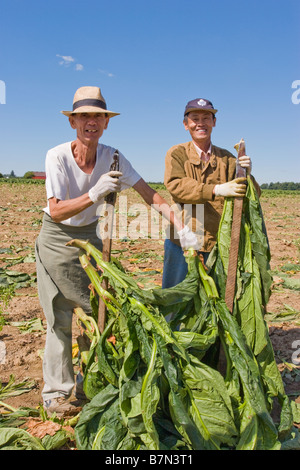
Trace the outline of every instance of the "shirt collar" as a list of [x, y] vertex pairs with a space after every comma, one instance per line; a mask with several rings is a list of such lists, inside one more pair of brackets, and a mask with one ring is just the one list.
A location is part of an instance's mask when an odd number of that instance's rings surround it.
[[193, 144], [197, 153], [202, 161], [207, 162], [209, 161], [211, 154], [211, 143], [207, 152], [205, 152], [202, 150], [193, 142]]

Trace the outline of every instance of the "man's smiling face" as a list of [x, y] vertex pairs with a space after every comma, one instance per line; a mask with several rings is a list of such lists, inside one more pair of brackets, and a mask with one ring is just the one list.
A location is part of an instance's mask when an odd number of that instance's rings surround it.
[[200, 111], [191, 111], [186, 117], [183, 122], [184, 122], [185, 129], [189, 131], [193, 141], [197, 144], [201, 144], [210, 142], [211, 134], [216, 121], [215, 117], [212, 112], [199, 110]]
[[94, 142], [98, 142], [99, 139], [108, 125], [109, 119], [104, 113], [78, 113], [70, 116], [69, 120], [72, 128], [77, 130], [77, 138], [84, 143], [88, 144]]

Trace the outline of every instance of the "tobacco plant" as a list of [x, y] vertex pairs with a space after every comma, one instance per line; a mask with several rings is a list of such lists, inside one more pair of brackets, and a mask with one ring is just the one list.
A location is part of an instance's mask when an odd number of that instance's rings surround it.
[[[91, 344], [88, 353], [84, 355], [84, 389], [89, 402], [84, 406], [75, 429], [76, 442], [79, 449], [110, 450], [218, 450], [222, 449], [261, 450], [281, 449], [289, 442], [296, 442], [291, 407], [276, 364], [264, 317], [272, 283], [269, 266], [270, 252], [260, 204], [250, 178], [244, 204], [237, 277], [237, 286], [233, 313], [229, 312], [224, 300], [230, 241], [233, 200], [226, 200], [215, 247], [205, 269], [194, 250], [187, 251], [188, 274], [184, 281], [171, 289], [141, 289], [117, 261], [103, 262], [101, 252], [87, 241], [74, 240], [69, 244], [80, 248], [79, 259], [91, 281], [91, 304], [94, 315], [88, 316], [80, 308], [74, 311], [84, 325]], [[104, 301], [108, 311], [106, 327], [101, 336], [97, 326], [97, 305], [99, 295]], [[272, 420], [272, 411], [275, 400], [279, 402], [281, 412], [279, 424]], [[219, 371], [219, 350], [224, 351], [226, 371]], [[103, 275], [109, 279], [109, 291], [104, 291], [102, 287]], [[173, 321], [167, 322], [165, 318], [171, 312]]]

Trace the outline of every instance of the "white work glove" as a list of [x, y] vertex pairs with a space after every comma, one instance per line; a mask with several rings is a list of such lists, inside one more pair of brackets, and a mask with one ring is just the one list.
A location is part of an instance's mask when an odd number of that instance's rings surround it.
[[218, 185], [215, 186], [214, 190], [215, 196], [228, 197], [241, 197], [245, 196], [246, 192], [246, 178], [237, 178], [229, 182]]
[[183, 250], [187, 250], [190, 248], [194, 248], [192, 249], [197, 250], [200, 248], [198, 240], [194, 232], [191, 231], [188, 226], [184, 226], [184, 228], [177, 232], [179, 237], [180, 243]]
[[241, 167], [246, 169], [247, 171], [247, 172], [248, 177], [251, 173], [252, 167], [252, 162], [250, 157], [248, 156], [242, 156], [238, 158], [238, 161]]
[[90, 198], [94, 203], [100, 200], [112, 192], [119, 192], [121, 188], [120, 181], [117, 179], [123, 174], [118, 171], [110, 171], [109, 173], [103, 174], [95, 185], [89, 190], [88, 194]]

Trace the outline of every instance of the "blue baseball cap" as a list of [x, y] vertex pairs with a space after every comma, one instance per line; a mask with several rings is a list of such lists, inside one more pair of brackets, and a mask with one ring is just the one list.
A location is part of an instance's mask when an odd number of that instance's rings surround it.
[[214, 114], [218, 111], [213, 107], [213, 106], [212, 102], [208, 100], [202, 98], [198, 98], [188, 102], [185, 108], [184, 115], [185, 117], [189, 112], [194, 111], [202, 110], [204, 111], [208, 111]]

